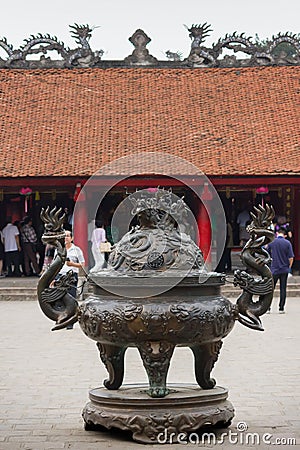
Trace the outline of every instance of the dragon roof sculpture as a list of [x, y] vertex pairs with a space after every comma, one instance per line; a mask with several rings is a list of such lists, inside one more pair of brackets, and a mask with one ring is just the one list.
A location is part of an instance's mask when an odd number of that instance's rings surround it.
[[[263, 42], [259, 42], [258, 37], [254, 42], [252, 37], [246, 37], [244, 33], [234, 32], [226, 35], [210, 47], [203, 46], [212, 29], [210, 24], [205, 23], [201, 24], [193, 24], [189, 27], [185, 25], [192, 40], [190, 54], [184, 59], [181, 51], [168, 50], [164, 53], [168, 61], [160, 61], [150, 54], [146, 47], [152, 39], [141, 29], [136, 30], [129, 40], [135, 47], [134, 51], [122, 61], [105, 61], [101, 59], [104, 53], [103, 49], [94, 51], [90, 48], [89, 41], [94, 29], [88, 25], [70, 24], [70, 32], [78, 47], [70, 50], [55, 36], [40, 33], [36, 36], [32, 35], [24, 40], [24, 44], [15, 50], [5, 37], [0, 39], [0, 46], [7, 55], [6, 59], [0, 58], [0, 68], [41, 68], [118, 67], [146, 66], [151, 67], [189, 67], [193, 68], [210, 67], [236, 67], [282, 65], [300, 65], [300, 35], [290, 32], [280, 33]], [[55, 60], [48, 56], [51, 51], [57, 52], [59, 58]], [[30, 59], [32, 55], [41, 55], [40, 60]], [[245, 57], [237, 58], [236, 54], [244, 53]], [[286, 52], [287, 47], [290, 51]]]

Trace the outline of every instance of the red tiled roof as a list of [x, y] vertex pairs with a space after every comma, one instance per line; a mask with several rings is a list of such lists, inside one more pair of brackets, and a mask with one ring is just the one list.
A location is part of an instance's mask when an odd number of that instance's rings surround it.
[[[208, 175], [275, 175], [300, 174], [300, 66], [229, 69], [152, 69], [141, 68], [26, 70], [0, 70], [0, 81], [2, 122], [0, 132], [0, 177], [47, 176], [90, 176], [104, 164], [123, 156], [145, 152], [164, 152], [187, 159]], [[145, 173], [157, 171], [149, 162], [145, 161]], [[130, 168], [126, 167], [119, 172], [130, 172]], [[173, 168], [173, 173], [180, 172], [180, 167]]]

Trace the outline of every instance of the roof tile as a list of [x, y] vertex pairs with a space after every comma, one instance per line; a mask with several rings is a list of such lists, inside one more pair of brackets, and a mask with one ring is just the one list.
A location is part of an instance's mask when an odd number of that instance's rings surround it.
[[[299, 131], [300, 117], [300, 66], [230, 69], [166, 69], [126, 68], [102, 69], [0, 70], [0, 105], [2, 110], [0, 177], [47, 176], [90, 176], [104, 164], [130, 154], [135, 155], [141, 152], [164, 152], [187, 159], [208, 175], [251, 175], [300, 174], [300, 135]], [[160, 169], [151, 158], [144, 167], [145, 173]], [[172, 173], [181, 173], [182, 167], [172, 167]], [[122, 167], [117, 169], [130, 174], [130, 167]]]

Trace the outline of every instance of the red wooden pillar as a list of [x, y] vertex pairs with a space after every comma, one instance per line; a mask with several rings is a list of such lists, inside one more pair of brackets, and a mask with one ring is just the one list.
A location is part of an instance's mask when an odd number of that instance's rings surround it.
[[81, 191], [77, 198], [76, 203], [74, 210], [74, 221], [73, 226], [74, 240], [74, 244], [80, 247], [83, 252], [85, 260], [85, 265], [88, 266], [88, 218], [85, 192]]
[[200, 203], [198, 211], [197, 220], [199, 235], [199, 246], [203, 253], [204, 259], [207, 263], [211, 262], [211, 240], [212, 234], [210, 216], [210, 202], [212, 199], [212, 194], [209, 190], [208, 186], [205, 182], [203, 192], [201, 198], [204, 203]]
[[[299, 230], [300, 222], [300, 213], [299, 208], [294, 208], [294, 212], [293, 223], [292, 227], [293, 233], [294, 255], [295, 254], [296, 269], [300, 271], [300, 234]], [[300, 188], [296, 188], [294, 194], [294, 205], [299, 205], [300, 199]]]

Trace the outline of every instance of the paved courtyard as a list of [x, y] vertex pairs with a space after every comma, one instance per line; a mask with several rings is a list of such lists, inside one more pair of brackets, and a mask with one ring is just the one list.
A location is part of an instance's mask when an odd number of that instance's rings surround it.
[[[121, 450], [139, 448], [143, 445], [131, 441], [128, 434], [107, 432], [84, 431], [80, 412], [88, 399], [88, 389], [100, 386], [107, 373], [99, 358], [95, 343], [84, 336], [77, 323], [74, 330], [50, 331], [52, 323], [41, 312], [36, 302], [2, 301], [0, 305], [1, 338], [0, 407], [0, 450], [30, 449], [34, 450], [55, 449], [90, 450], [111, 448]], [[289, 298], [287, 304], [287, 314], [279, 315], [277, 311], [278, 299], [274, 299], [272, 314], [262, 317], [266, 329], [263, 333], [250, 330], [237, 323], [231, 334], [225, 339], [220, 358], [215, 367], [213, 373], [218, 385], [228, 387], [230, 392], [229, 398], [236, 409], [236, 415], [223, 443], [200, 443], [196, 441], [186, 444], [147, 445], [148, 448], [178, 449], [199, 447], [228, 449], [233, 448], [271, 448], [263, 441], [263, 435], [270, 433], [268, 440], [273, 447], [300, 448], [300, 407], [299, 390], [300, 356], [299, 348], [300, 336], [300, 298]], [[192, 354], [189, 349], [179, 348], [175, 353], [169, 375], [169, 382], [194, 382]], [[127, 351], [125, 383], [146, 382], [145, 373], [135, 348]], [[261, 444], [243, 444], [246, 431], [242, 431], [240, 422], [245, 422], [248, 428], [247, 433], [258, 433]], [[237, 433], [237, 423], [240, 428], [238, 434], [239, 444], [229, 433]], [[287, 441], [291, 438], [297, 438], [297, 445]]]

